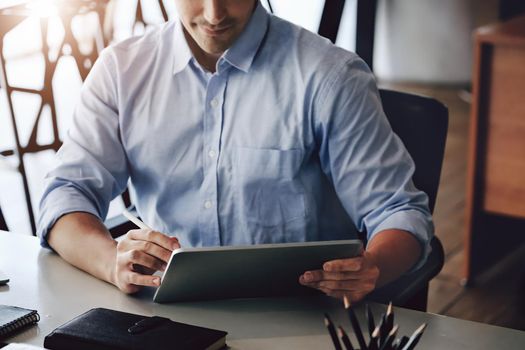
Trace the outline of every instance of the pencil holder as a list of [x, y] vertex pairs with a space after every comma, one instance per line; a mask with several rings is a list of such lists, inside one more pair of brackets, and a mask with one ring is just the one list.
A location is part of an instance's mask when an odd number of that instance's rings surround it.
[[333, 345], [336, 350], [353, 350], [357, 349], [366, 350], [411, 350], [415, 348], [426, 327], [426, 323], [423, 324], [414, 331], [411, 336], [398, 336], [399, 327], [394, 322], [394, 314], [391, 302], [387, 309], [376, 322], [368, 304], [365, 305], [367, 322], [362, 328], [357, 318], [347, 297], [344, 297], [344, 305], [347, 312], [354, 335], [357, 340], [357, 344], [352, 344], [347, 332], [340, 325], [336, 329], [328, 314], [325, 314], [325, 324], [332, 340]]

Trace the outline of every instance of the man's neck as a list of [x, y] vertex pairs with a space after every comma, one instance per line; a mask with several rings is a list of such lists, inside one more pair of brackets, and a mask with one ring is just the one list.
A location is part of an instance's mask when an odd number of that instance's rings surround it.
[[198, 45], [183, 26], [183, 32], [186, 40], [190, 49], [198, 63], [206, 70], [214, 74], [216, 70], [216, 65], [219, 58], [221, 57], [222, 53], [218, 54], [212, 54], [208, 53], [203, 50]]

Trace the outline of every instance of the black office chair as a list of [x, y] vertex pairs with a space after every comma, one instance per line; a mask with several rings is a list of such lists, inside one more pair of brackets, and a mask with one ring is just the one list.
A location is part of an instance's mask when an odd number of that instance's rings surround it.
[[[393, 129], [403, 142], [414, 161], [416, 167], [413, 180], [417, 188], [425, 192], [429, 198], [429, 207], [432, 214], [434, 209], [441, 171], [448, 126], [448, 111], [447, 107], [435, 99], [407, 93], [387, 90], [380, 90], [384, 110]], [[369, 294], [368, 299], [384, 303], [392, 301], [394, 305], [406, 307], [417, 310], [426, 311], [429, 281], [438, 274], [444, 263], [444, 253], [442, 245], [438, 238], [434, 237], [431, 242], [432, 251], [425, 265], [418, 270], [395, 281]]]
[[2, 213], [1, 207], [0, 209], [0, 230], [7, 231], [8, 231], [8, 228], [6, 222]]
[[[130, 230], [137, 229], [137, 226], [126, 218], [124, 215], [120, 214], [113, 217], [109, 218], [103, 223], [109, 231], [112, 237], [116, 238], [125, 234]], [[133, 215], [138, 218], [138, 214], [136, 210], [134, 205], [130, 204], [126, 209]]]

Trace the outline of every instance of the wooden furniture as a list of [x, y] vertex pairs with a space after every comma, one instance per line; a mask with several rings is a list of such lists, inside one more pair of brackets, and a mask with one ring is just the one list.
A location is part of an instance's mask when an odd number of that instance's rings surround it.
[[475, 32], [475, 43], [473, 81], [473, 99], [471, 112], [470, 143], [468, 163], [465, 246], [466, 254], [464, 275], [468, 284], [497, 261], [525, 242], [525, 15], [503, 23], [480, 28]]
[[[0, 269], [12, 279], [7, 286], [0, 286], [0, 303], [19, 306], [38, 310], [41, 320], [36, 326], [29, 328], [15, 336], [2, 341], [24, 343], [42, 346], [44, 337], [59, 325], [92, 308], [101, 307], [145, 315], [158, 315], [178, 321], [228, 331], [227, 342], [229, 349], [333, 349], [330, 338], [323, 322], [323, 313], [328, 312], [335, 324], [343, 326], [349, 333], [353, 343], [357, 344], [341, 301], [326, 297], [241, 299], [169, 304], [157, 304], [152, 301], [153, 289], [146, 289], [134, 295], [126, 295], [113, 286], [95, 278], [71, 266], [51, 251], [40, 247], [37, 238], [29, 235], [0, 232]], [[395, 307], [395, 323], [399, 325], [399, 334], [409, 334], [425, 321], [428, 326], [416, 349], [436, 350], [441, 349], [454, 350], [503, 349], [507, 350], [522, 349], [525, 342], [525, 332]], [[371, 308], [377, 320], [386, 307], [379, 304], [372, 304]], [[364, 304], [356, 305], [357, 316], [364, 325]]]

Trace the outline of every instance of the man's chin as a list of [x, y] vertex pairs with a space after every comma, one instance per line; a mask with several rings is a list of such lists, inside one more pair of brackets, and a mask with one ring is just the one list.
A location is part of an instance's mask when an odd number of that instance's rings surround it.
[[218, 56], [222, 55], [231, 45], [232, 44], [220, 43], [212, 43], [206, 42], [208, 43], [202, 43], [200, 46], [202, 50], [211, 55]]

